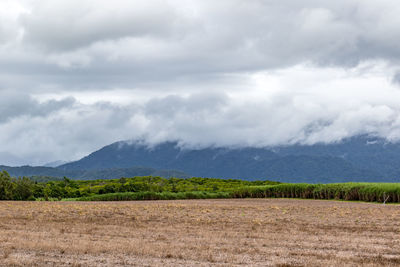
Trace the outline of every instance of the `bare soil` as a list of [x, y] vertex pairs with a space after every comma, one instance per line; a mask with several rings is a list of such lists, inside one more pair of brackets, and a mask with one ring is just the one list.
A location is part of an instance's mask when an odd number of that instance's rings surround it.
[[365, 203], [309, 200], [269, 199], [237, 199], [235, 200], [199, 200], [127, 202], [0, 202], [0, 266], [183, 266], [320, 266], [400, 266], [400, 206]]

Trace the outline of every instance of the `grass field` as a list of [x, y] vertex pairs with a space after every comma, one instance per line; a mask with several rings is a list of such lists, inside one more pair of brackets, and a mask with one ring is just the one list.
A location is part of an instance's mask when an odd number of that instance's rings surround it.
[[217, 199], [207, 200], [145, 201], [123, 202], [0, 202], [0, 266], [123, 266], [127, 265], [148, 266], [232, 266], [241, 265], [264, 266], [352, 266], [356, 265], [373, 266], [400, 266], [400, 206], [365, 203], [316, 200], [276, 199]]

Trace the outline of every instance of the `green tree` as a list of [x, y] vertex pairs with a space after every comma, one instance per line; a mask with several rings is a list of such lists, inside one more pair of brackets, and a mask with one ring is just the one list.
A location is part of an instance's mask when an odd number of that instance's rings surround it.
[[2, 171], [4, 172], [0, 172], [0, 200], [11, 200], [13, 196], [13, 189], [14, 185], [10, 176], [7, 171]]
[[15, 186], [13, 192], [13, 199], [16, 200], [30, 200], [34, 199], [33, 194], [34, 184], [29, 178], [25, 177], [21, 178], [19, 178], [15, 180]]

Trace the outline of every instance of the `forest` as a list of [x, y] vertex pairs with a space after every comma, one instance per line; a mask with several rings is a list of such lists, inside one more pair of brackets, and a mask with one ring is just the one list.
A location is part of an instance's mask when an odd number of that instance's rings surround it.
[[190, 199], [215, 198], [292, 198], [315, 199], [330, 199], [354, 201], [360, 201], [394, 203], [400, 202], [400, 183], [335, 183], [329, 184], [283, 183], [271, 181], [250, 181], [234, 179], [200, 178], [165, 178], [150, 176], [141, 176], [130, 178], [86, 180], [73, 180], [66, 177], [56, 180], [46, 179], [46, 177], [35, 177], [31, 178], [23, 177], [15, 178], [10, 176], [6, 171], [1, 171], [0, 176], [0, 200], [40, 200], [47, 201], [52, 200], [105, 201], [132, 200]]

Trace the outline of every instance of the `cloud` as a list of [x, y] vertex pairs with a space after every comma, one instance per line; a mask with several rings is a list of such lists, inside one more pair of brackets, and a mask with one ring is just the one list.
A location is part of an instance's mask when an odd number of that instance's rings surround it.
[[28, 14], [24, 14], [21, 18], [21, 23], [26, 32], [25, 36], [25, 40], [50, 51], [67, 51], [89, 46], [94, 43], [110, 40], [116, 40], [127, 37], [139, 37], [151, 35], [158, 36], [162, 36], [171, 31], [175, 23], [175, 17], [174, 10], [168, 5], [166, 1], [130, 2], [118, 0], [112, 2], [100, 0], [101, 1], [60, 1], [56, 3], [52, 0], [36, 1]]
[[400, 31], [398, 27], [398, 8], [394, 1], [337, 1], [333, 3], [321, 3], [317, 1], [303, 1], [299, 4], [288, 1], [255, 1], [249, 2], [241, 0], [227, 1], [219, 1], [219, 3], [187, 1], [186, 4], [179, 1], [150, 1], [145, 3], [120, 1], [88, 1], [47, 1], [34, 2], [29, 13], [23, 13], [20, 18], [20, 25], [25, 31], [24, 39], [26, 43], [48, 49], [47, 53], [73, 56], [74, 51], [89, 53], [99, 51], [104, 52], [104, 60], [113, 60], [124, 57], [154, 54], [154, 60], [162, 63], [163, 59], [167, 58], [177, 65], [196, 58], [196, 67], [212, 67], [219, 70], [232, 71], [255, 68], [274, 68], [291, 64], [297, 64], [305, 60], [321, 64], [354, 65], [363, 60], [376, 59], [378, 56], [392, 61], [394, 54], [398, 54], [397, 42]]
[[298, 143], [334, 142], [358, 134], [369, 134], [383, 137], [393, 141], [399, 140], [399, 75], [400, 7], [395, 1], [347, 0], [324, 2], [314, 0], [296, 1], [247, 1], [243, 0], [199, 1], [158, 0], [146, 1], [61, 0], [56, 2], [29, 0], [9, 1], [0, 2], [0, 127], [1, 159], [9, 158], [16, 162], [37, 164], [58, 159], [75, 159], [111, 142], [126, 139], [143, 139], [152, 144], [168, 140], [177, 140], [184, 146], [263, 146]]
[[[23, 32], [23, 37], [13, 51], [22, 55], [27, 51], [36, 56], [35, 63], [44, 69], [49, 64], [55, 67], [56, 77], [42, 75], [41, 82], [65, 84], [63, 77], [67, 75], [76, 83], [89, 83], [91, 88], [98, 86], [113, 87], [120, 80], [124, 84], [136, 84], [168, 80], [172, 77], [185, 76], [195, 80], [200, 74], [214, 73], [248, 72], [288, 67], [306, 62], [323, 66], [353, 67], [365, 61], [383, 59], [397, 66], [400, 52], [397, 45], [400, 35], [398, 13], [400, 7], [393, 1], [340, 1], [323, 3], [309, 0], [298, 3], [291, 1], [245, 1], [241, 0], [212, 2], [208, 1], [167, 1], [155, 0], [144, 3], [137, 1], [69, 1], [63, 0], [56, 3], [52, 1], [37, 1], [21, 2], [24, 8], [16, 9], [17, 19], [1, 24], [14, 29], [16, 40], [19, 32]], [[100, 83], [92, 78], [96, 76], [107, 76]], [[86, 81], [81, 75], [90, 77]]]
[[34, 117], [43, 117], [53, 113], [59, 110], [64, 109], [72, 108], [75, 101], [73, 98], [66, 98], [59, 101], [55, 100], [50, 100], [40, 104], [37, 100], [33, 99], [30, 95], [7, 90], [8, 91], [0, 91], [0, 123], [15, 118], [23, 116]]
[[[0, 141], [2, 144], [0, 154], [8, 153], [21, 159], [18, 164], [28, 163], [37, 165], [47, 162], [51, 159], [58, 158], [64, 158], [73, 159], [81, 157], [90, 151], [97, 149], [103, 144], [119, 140], [121, 138], [125, 139], [135, 136], [134, 130], [134, 126], [130, 120], [134, 119], [134, 106], [122, 107], [106, 103], [97, 103], [93, 105], [85, 105], [75, 102], [73, 108], [66, 108], [65, 104], [72, 101], [67, 99], [62, 101], [51, 101], [42, 103], [41, 112], [37, 114], [31, 112], [10, 116], [8, 120], [4, 121], [0, 121]], [[56, 107], [61, 104], [64, 108]], [[47, 107], [47, 112], [42, 114]]]
[[[253, 78], [252, 92], [236, 92], [230, 96], [220, 94], [192, 95], [188, 97], [170, 96], [149, 101], [144, 107], [143, 115], [149, 123], [143, 131], [151, 144], [169, 140], [179, 141], [185, 147], [230, 146], [253, 146], [260, 147], [293, 144], [309, 144], [338, 142], [345, 138], [365, 134], [382, 137], [394, 142], [400, 140], [399, 130], [400, 124], [400, 109], [397, 104], [400, 99], [400, 91], [381, 75], [371, 73], [367, 80], [355, 74], [349, 75], [344, 71], [336, 69], [314, 69], [298, 66], [273, 75], [262, 73]], [[317, 75], [324, 78], [318, 82], [312, 75]], [[380, 90], [380, 96], [376, 96], [377, 85]], [[313, 87], [303, 87], [311, 82]], [[343, 80], [343, 75], [350, 76]], [[286, 82], [278, 84], [282, 79]], [[298, 84], [304, 85], [298, 89]], [[337, 77], [326, 79], [326, 77]]]

